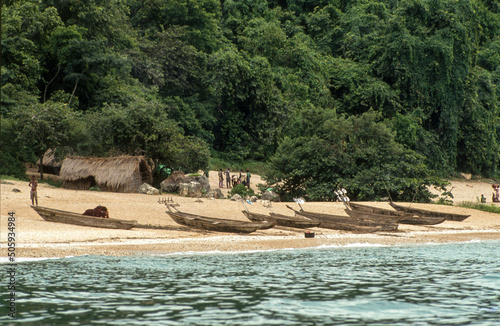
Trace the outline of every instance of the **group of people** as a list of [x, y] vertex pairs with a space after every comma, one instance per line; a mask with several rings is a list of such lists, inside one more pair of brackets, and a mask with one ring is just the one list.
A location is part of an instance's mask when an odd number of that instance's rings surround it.
[[224, 187], [224, 178], [225, 176], [226, 186], [228, 188], [234, 187], [239, 184], [242, 184], [248, 188], [250, 188], [250, 184], [251, 174], [248, 168], [246, 171], [246, 173], [242, 170], [240, 170], [239, 176], [235, 175], [231, 176], [231, 172], [229, 168], [227, 168], [227, 170], [223, 172], [222, 168], [218, 173], [219, 179], [219, 187], [222, 188]]

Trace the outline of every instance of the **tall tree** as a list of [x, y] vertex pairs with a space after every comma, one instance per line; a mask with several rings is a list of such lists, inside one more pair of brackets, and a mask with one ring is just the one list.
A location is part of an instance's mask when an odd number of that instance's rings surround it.
[[279, 92], [275, 86], [272, 76], [271, 68], [267, 59], [258, 56], [250, 58], [245, 52], [239, 52], [232, 48], [227, 48], [217, 52], [211, 56], [210, 69], [213, 75], [212, 86], [218, 97], [217, 109], [218, 109], [215, 145], [217, 150], [230, 154], [234, 160], [248, 158], [261, 159], [269, 155], [273, 148], [273, 134], [276, 130], [275, 122], [280, 111], [276, 100], [279, 96]]
[[423, 157], [397, 143], [392, 132], [384, 123], [378, 121], [381, 115], [371, 111], [358, 116], [331, 118], [318, 125], [312, 134], [290, 137], [284, 140], [271, 160], [273, 170], [267, 177], [270, 182], [274, 183], [282, 196], [287, 199], [297, 196], [304, 196], [314, 201], [327, 201], [336, 199], [334, 192], [339, 186], [347, 189], [352, 200], [376, 200], [390, 195], [393, 200], [420, 201], [429, 201], [432, 196], [426, 187], [432, 184], [444, 186], [443, 181], [432, 177], [432, 171], [427, 168], [423, 162]]
[[[19, 138], [31, 148], [41, 162], [46, 151], [50, 148], [55, 149], [61, 146], [67, 145], [69, 138], [71, 123], [70, 123], [74, 113], [66, 103], [50, 102], [50, 101], [42, 104], [34, 104], [12, 113], [12, 117], [16, 122]], [[43, 180], [43, 167], [40, 165], [41, 173], [41, 177]]]

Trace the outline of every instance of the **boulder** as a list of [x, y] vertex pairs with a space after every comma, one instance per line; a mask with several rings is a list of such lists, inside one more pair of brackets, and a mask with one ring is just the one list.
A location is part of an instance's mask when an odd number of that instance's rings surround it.
[[236, 195], [232, 196], [230, 200], [233, 201], [241, 201], [242, 199], [242, 197], [238, 194], [234, 194]]
[[461, 176], [466, 180], [471, 180], [472, 178], [472, 174], [460, 173]]
[[185, 182], [186, 178], [184, 172], [180, 171], [175, 171], [166, 179], [161, 182], [161, 191], [167, 193], [178, 193], [180, 189], [180, 184]]
[[181, 183], [179, 187], [179, 193], [181, 196], [194, 197], [202, 197], [202, 185], [198, 182], [192, 181], [188, 183]]
[[209, 198], [213, 198], [217, 199], [224, 198], [222, 191], [218, 188], [215, 189], [210, 190], [206, 193], [206, 197]]
[[192, 181], [200, 183], [202, 187], [202, 192], [207, 193], [210, 191], [210, 184], [209, 180], [206, 176], [202, 175], [198, 175], [196, 176], [188, 176], [185, 178], [184, 183], [192, 182]]
[[276, 202], [280, 202], [280, 198], [275, 192], [271, 191], [266, 191], [262, 194], [261, 198], [262, 200], [266, 200]]
[[256, 196], [252, 196], [251, 198], [250, 196], [250, 201], [254, 203], [256, 203], [258, 201], [258, 197]]
[[144, 183], [137, 189], [137, 193], [149, 195], [158, 195], [160, 194], [159, 190], [146, 183]]

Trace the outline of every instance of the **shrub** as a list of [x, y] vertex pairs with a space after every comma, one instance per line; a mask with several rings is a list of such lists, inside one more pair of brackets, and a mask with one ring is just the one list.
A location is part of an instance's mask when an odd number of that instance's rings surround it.
[[248, 196], [255, 196], [255, 193], [253, 189], [252, 188], [248, 188], [242, 184], [238, 184], [229, 191], [229, 196], [232, 196], [236, 194], [240, 195], [242, 198], [246, 198]]

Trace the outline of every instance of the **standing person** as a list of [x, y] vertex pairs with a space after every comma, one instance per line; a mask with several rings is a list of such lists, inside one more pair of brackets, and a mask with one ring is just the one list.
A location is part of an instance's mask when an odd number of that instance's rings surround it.
[[500, 185], [497, 185], [493, 184], [492, 187], [494, 189], [494, 193], [492, 197], [492, 201], [495, 202], [499, 202], [500, 200], [500, 195], [499, 193]]
[[34, 206], [36, 201], [36, 206], [38, 206], [37, 188], [38, 184], [37, 179], [36, 181], [35, 176], [32, 176], [32, 179], [29, 185], [31, 187], [30, 196], [32, 203]]
[[218, 171], [219, 181], [219, 188], [223, 188], [223, 172], [221, 168], [219, 172]]
[[245, 170], [247, 171], [246, 178], [246, 185], [249, 190], [250, 188], [250, 181], [251, 175], [249, 171], [249, 169]]
[[244, 185], [245, 185], [245, 176], [243, 170], [243, 169], [240, 170], [239, 179], [238, 178], [239, 182], [240, 183]]
[[227, 170], [225, 172], [226, 182], [226, 186], [227, 188], [231, 188], [231, 181], [230, 170], [228, 167]]

